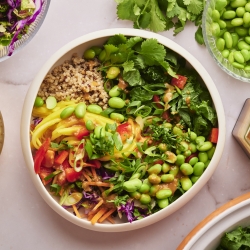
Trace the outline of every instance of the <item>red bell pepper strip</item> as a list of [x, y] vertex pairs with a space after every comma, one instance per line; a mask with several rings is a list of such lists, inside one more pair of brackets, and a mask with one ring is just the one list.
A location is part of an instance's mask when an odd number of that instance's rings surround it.
[[63, 163], [68, 156], [69, 154], [69, 152], [65, 150], [61, 151], [55, 158], [55, 159], [54, 163], [60, 165]]
[[208, 140], [213, 143], [217, 143], [218, 139], [219, 129], [217, 128], [212, 128], [211, 132], [209, 136], [209, 139]]
[[99, 169], [101, 166], [101, 162], [98, 160], [94, 159], [92, 160], [88, 160], [88, 163], [92, 164], [94, 167]]
[[49, 148], [50, 144], [50, 138], [47, 138], [43, 143], [40, 148], [39, 148], [35, 154], [34, 159], [34, 169], [36, 174], [39, 174], [40, 172], [41, 165], [42, 161], [44, 158], [46, 153]]
[[88, 131], [86, 127], [84, 127], [80, 129], [75, 135], [77, 138], [78, 139], [80, 140], [84, 138], [82, 137], [89, 136], [90, 135], [90, 131]]
[[83, 172], [77, 172], [72, 168], [69, 168], [65, 169], [66, 178], [68, 182], [74, 182], [79, 179], [82, 173]]
[[187, 77], [181, 75], [177, 75], [177, 78], [173, 77], [175, 78], [172, 78], [171, 83], [171, 85], [178, 87], [179, 89], [183, 89], [184, 88], [187, 81]]

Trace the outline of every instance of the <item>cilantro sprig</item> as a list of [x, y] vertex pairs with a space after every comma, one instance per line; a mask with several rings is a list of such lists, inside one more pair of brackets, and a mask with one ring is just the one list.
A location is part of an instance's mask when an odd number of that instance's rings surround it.
[[173, 27], [174, 36], [184, 30], [186, 23], [189, 21], [193, 22], [198, 28], [195, 35], [195, 38], [198, 43], [203, 44], [204, 42], [202, 34], [201, 26], [202, 18], [202, 14], [204, 7], [204, 0], [139, 0], [115, 0], [117, 3], [117, 15], [119, 19], [124, 20], [129, 20], [133, 22], [135, 28], [148, 29], [155, 32], [160, 32], [164, 31], [169, 30]]

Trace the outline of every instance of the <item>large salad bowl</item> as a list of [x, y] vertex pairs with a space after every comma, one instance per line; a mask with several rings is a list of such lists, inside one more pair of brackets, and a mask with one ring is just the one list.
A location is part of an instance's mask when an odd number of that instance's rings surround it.
[[[225, 138], [225, 118], [223, 106], [219, 94], [211, 77], [204, 68], [190, 53], [174, 42], [161, 35], [146, 31], [123, 28], [113, 29], [102, 30], [85, 35], [76, 39], [64, 46], [51, 56], [38, 73], [31, 84], [24, 102], [21, 124], [21, 140], [23, 153], [28, 170], [32, 181], [38, 192], [49, 206], [64, 218], [73, 223], [81, 227], [95, 231], [112, 232], [118, 232], [138, 229], [144, 227], [161, 220], [172, 214], [183, 206], [195, 196], [208, 181], [214, 172], [219, 163], [224, 148]], [[30, 131], [30, 127], [32, 119], [32, 112], [39, 90], [43, 81], [47, 74], [55, 68], [71, 58], [74, 53], [79, 54], [82, 58], [83, 52], [94, 46], [101, 46], [108, 38], [118, 34], [121, 34], [127, 37], [140, 37], [144, 39], [154, 39], [161, 45], [177, 54], [186, 60], [189, 68], [195, 70], [198, 74], [203, 86], [206, 87], [211, 97], [213, 107], [217, 116], [217, 127], [219, 131], [218, 140], [216, 140], [216, 148], [209, 164], [203, 173], [184, 194], [164, 208], [158, 210], [150, 215], [140, 219], [128, 222], [114, 218], [114, 224], [108, 222], [98, 223], [93, 223], [85, 218], [80, 218], [73, 213], [68, 211], [66, 207], [59, 204], [58, 197], [51, 195], [50, 190], [44, 186], [38, 174], [35, 173], [34, 166], [34, 162], [31, 147], [31, 141], [32, 134]], [[181, 87], [174, 88], [181, 93]], [[155, 149], [153, 145], [150, 150]], [[105, 161], [105, 156], [101, 160]]]

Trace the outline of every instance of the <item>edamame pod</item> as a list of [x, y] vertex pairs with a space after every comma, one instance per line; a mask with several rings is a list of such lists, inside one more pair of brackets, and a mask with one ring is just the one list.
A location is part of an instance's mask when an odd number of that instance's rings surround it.
[[172, 191], [169, 189], [162, 189], [156, 192], [156, 198], [159, 199], [165, 199], [171, 196], [172, 195]]
[[69, 106], [64, 109], [62, 111], [60, 115], [61, 120], [62, 119], [65, 119], [71, 116], [73, 113], [75, 109], [75, 107]]
[[81, 118], [83, 118], [86, 112], [86, 104], [83, 102], [82, 102], [78, 104], [75, 109], [75, 116], [80, 119]]
[[189, 177], [182, 177], [180, 180], [181, 185], [183, 190], [185, 191], [189, 190], [192, 186], [192, 182]]

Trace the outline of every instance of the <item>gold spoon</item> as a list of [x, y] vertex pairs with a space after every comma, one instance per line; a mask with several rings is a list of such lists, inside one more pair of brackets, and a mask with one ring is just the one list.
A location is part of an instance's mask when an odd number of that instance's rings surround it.
[[3, 118], [0, 110], [0, 155], [3, 147], [4, 141], [4, 125]]

